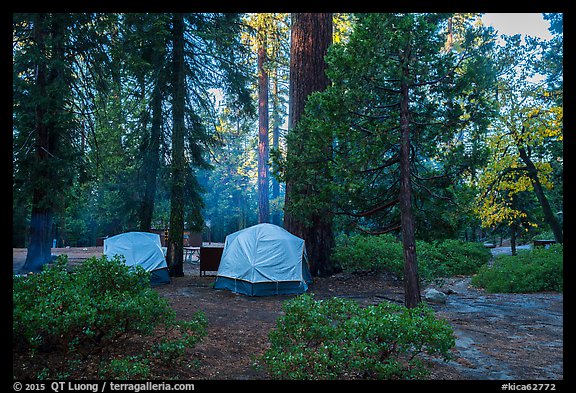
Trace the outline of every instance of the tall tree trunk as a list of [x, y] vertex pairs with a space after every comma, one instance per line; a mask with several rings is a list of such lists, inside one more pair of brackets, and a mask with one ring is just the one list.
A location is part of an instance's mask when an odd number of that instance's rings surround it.
[[174, 277], [180, 277], [184, 275], [183, 268], [183, 242], [184, 220], [184, 199], [185, 173], [186, 167], [184, 153], [184, 132], [185, 125], [184, 121], [185, 97], [184, 38], [184, 21], [183, 14], [175, 14], [173, 18], [173, 61], [172, 88], [173, 92], [172, 110], [173, 114], [172, 147], [172, 163], [170, 225], [167, 253], [167, 260], [169, 267], [170, 275]]
[[409, 75], [408, 60], [410, 49], [409, 46], [401, 56], [404, 62], [400, 93], [400, 119], [401, 131], [400, 154], [400, 193], [401, 229], [403, 245], [404, 265], [404, 279], [405, 301], [406, 307], [411, 308], [416, 307], [421, 301], [416, 250], [414, 218], [412, 211], [412, 201], [410, 159], [410, 142], [409, 107], [409, 89], [408, 85]]
[[[52, 14], [35, 14], [33, 25], [33, 38], [37, 46], [39, 55], [36, 61], [36, 87], [38, 98], [35, 108], [36, 151], [37, 169], [35, 176], [43, 181], [36, 183], [33, 190], [32, 207], [30, 223], [30, 240], [26, 260], [22, 270], [29, 272], [37, 272], [42, 270], [44, 264], [48, 263], [51, 259], [52, 229], [54, 209], [54, 197], [58, 192], [50, 187], [54, 180], [53, 169], [51, 163], [61, 132], [57, 117], [64, 107], [62, 86], [58, 86], [58, 78], [62, 77], [61, 65], [64, 58], [63, 42], [64, 38], [64, 27]], [[51, 52], [53, 57], [49, 66], [47, 53]], [[47, 41], [51, 46], [47, 49]]]
[[265, 39], [265, 32], [262, 32], [258, 45], [258, 102], [259, 129], [258, 156], [258, 223], [266, 223], [270, 222], [269, 196], [269, 169], [268, 165], [269, 151], [269, 111], [268, 107], [269, 83], [268, 73], [266, 69], [267, 64], [267, 51]]
[[531, 159], [529, 155], [523, 147], [519, 147], [519, 153], [521, 158], [528, 170], [528, 173], [536, 195], [542, 207], [545, 219], [554, 233], [555, 239], [558, 243], [563, 243], [563, 232], [562, 227], [552, 210], [538, 177], [538, 171]]
[[[278, 151], [279, 147], [280, 122], [280, 118], [278, 77], [278, 68], [276, 68], [273, 80], [273, 107], [272, 111], [273, 123], [273, 127], [272, 146], [275, 151]], [[279, 197], [280, 193], [280, 185], [278, 181], [274, 175], [271, 179], [272, 183], [272, 199], [275, 200]], [[276, 225], [281, 225], [280, 213], [278, 209], [274, 209], [274, 211], [272, 214], [272, 223]]]
[[[155, 83], [154, 89], [152, 95], [152, 120], [149, 143], [146, 149], [144, 166], [145, 170], [144, 176], [145, 186], [145, 192], [140, 213], [140, 229], [143, 231], [150, 231], [152, 226], [152, 222], [157, 184], [157, 175], [160, 164], [160, 146], [162, 119], [162, 93], [161, 84], [162, 79], [160, 75]], [[158, 56], [155, 62], [156, 67], [160, 67], [160, 56]]]
[[[306, 100], [311, 93], [324, 90], [330, 83], [325, 73], [326, 65], [324, 59], [328, 48], [332, 42], [333, 29], [332, 24], [332, 13], [294, 13], [292, 17], [290, 64], [289, 113], [289, 128], [291, 132], [298, 122], [304, 111]], [[334, 267], [330, 260], [330, 253], [334, 243], [334, 238], [332, 230], [332, 216], [327, 212], [319, 212], [312, 215], [309, 219], [310, 225], [306, 226], [303, 222], [293, 217], [290, 213], [292, 192], [294, 192], [297, 179], [286, 178], [286, 187], [284, 225], [287, 230], [305, 240], [311, 273], [315, 275], [329, 275], [333, 273]], [[305, 139], [303, 134], [298, 142], [287, 147], [287, 154], [298, 156], [306, 149]], [[308, 195], [312, 190], [308, 189], [303, 192]]]

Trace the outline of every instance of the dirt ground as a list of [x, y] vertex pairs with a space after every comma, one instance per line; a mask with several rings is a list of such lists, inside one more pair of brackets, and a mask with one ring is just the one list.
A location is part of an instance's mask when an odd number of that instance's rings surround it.
[[[439, 317], [446, 318], [454, 328], [456, 340], [452, 361], [446, 362], [430, 360], [430, 380], [563, 380], [563, 294], [554, 292], [527, 294], [488, 294], [469, 285], [470, 277], [461, 276], [448, 279], [435, 287], [449, 294], [446, 304], [432, 305]], [[268, 346], [267, 333], [275, 326], [276, 320], [282, 313], [282, 302], [293, 296], [250, 297], [212, 288], [215, 276], [200, 277], [197, 262], [186, 262], [184, 277], [174, 278], [171, 284], [157, 288], [158, 292], [168, 300], [180, 319], [185, 319], [200, 309], [206, 314], [209, 323], [207, 337], [193, 349], [191, 363], [198, 365], [181, 371], [179, 378], [199, 380], [266, 380], [270, 378], [258, 360]], [[403, 290], [401, 282], [382, 275], [341, 273], [327, 278], [316, 278], [309, 290], [318, 299], [339, 296], [353, 299], [364, 305], [374, 304], [384, 301], [403, 303]], [[53, 249], [54, 254], [67, 253], [71, 263], [79, 263], [90, 256], [103, 254], [101, 246], [75, 249]], [[15, 271], [23, 265], [26, 249], [13, 249], [13, 267]]]

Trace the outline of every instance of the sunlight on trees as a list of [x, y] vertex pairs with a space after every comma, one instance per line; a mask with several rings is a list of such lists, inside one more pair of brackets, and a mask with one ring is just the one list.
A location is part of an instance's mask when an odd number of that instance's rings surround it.
[[[285, 208], [304, 222], [320, 216], [332, 219], [332, 231], [400, 234], [400, 94], [402, 82], [407, 80], [411, 202], [416, 238], [430, 240], [447, 237], [473, 239], [516, 233], [527, 238], [550, 228], [556, 239], [562, 240], [563, 180], [563, 14], [544, 14], [552, 32], [549, 40], [516, 36], [497, 38], [481, 24], [481, 14], [360, 14], [338, 13], [332, 15], [332, 42], [326, 58], [329, 92], [309, 95], [300, 130], [287, 130], [291, 20], [288, 13], [255, 13], [241, 14], [183, 13], [184, 99], [175, 100], [173, 27], [174, 14], [98, 13], [92, 14], [13, 14], [13, 212], [13, 243], [21, 247], [35, 245], [46, 261], [54, 238], [58, 246], [94, 244], [96, 238], [136, 229], [165, 229], [170, 225], [172, 187], [183, 182], [184, 210], [178, 213], [187, 229], [202, 231], [205, 218], [212, 221], [212, 234], [221, 242], [229, 232], [258, 223], [258, 173], [270, 169], [261, 182], [261, 205], [268, 204], [269, 220], [281, 225]], [[259, 70], [266, 73], [267, 125], [263, 124], [260, 145], [268, 143], [270, 158], [263, 151], [258, 172], [258, 45], [264, 49]], [[184, 176], [177, 182], [172, 174], [176, 101], [183, 102]], [[302, 194], [284, 205], [287, 178], [297, 178]], [[30, 228], [41, 210], [52, 217], [42, 223], [43, 230], [31, 236]], [[305, 146], [300, 154], [286, 158], [288, 144]], [[403, 50], [410, 74], [400, 74]]]
[[[549, 204], [547, 195], [555, 188], [554, 166], [561, 165], [556, 154], [562, 150], [563, 135], [563, 110], [558, 101], [558, 91], [550, 91], [550, 83], [543, 81], [534, 82], [528, 77], [545, 70], [541, 65], [541, 59], [545, 58], [546, 47], [538, 40], [528, 39], [522, 45], [518, 36], [505, 37], [504, 44], [500, 47], [499, 66], [501, 70], [497, 85], [500, 109], [498, 118], [493, 122], [492, 129], [487, 138], [487, 145], [491, 151], [491, 155], [478, 183], [480, 191], [475, 211], [482, 220], [482, 225], [487, 228], [494, 228], [505, 224], [514, 233], [521, 227], [525, 231], [539, 227], [543, 221], [552, 228], [557, 241], [562, 242], [562, 231], [557, 219]], [[544, 216], [544, 221], [534, 209], [535, 202], [539, 204]]]

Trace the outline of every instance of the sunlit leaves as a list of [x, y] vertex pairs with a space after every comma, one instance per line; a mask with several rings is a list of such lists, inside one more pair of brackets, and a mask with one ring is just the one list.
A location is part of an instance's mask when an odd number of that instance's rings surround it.
[[[499, 63], [500, 74], [497, 81], [500, 115], [492, 125], [493, 130], [485, 142], [491, 152], [491, 156], [479, 179], [478, 186], [482, 191], [477, 197], [476, 211], [482, 221], [482, 226], [493, 228], [502, 224], [509, 226], [522, 222], [526, 227], [537, 226], [537, 218], [529, 214], [530, 206], [535, 204], [534, 187], [537, 182], [544, 190], [553, 191], [555, 175], [562, 163], [563, 121], [563, 109], [558, 98], [558, 90], [550, 90], [540, 81], [529, 79], [535, 75], [546, 71], [538, 60], [545, 46], [542, 42], [532, 39], [523, 44], [518, 37], [506, 37], [505, 44], [500, 48]], [[533, 202], [527, 203], [530, 198]]]

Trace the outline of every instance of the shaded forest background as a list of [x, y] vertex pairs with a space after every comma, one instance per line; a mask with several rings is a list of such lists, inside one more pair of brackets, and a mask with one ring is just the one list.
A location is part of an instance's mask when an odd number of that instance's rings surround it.
[[[97, 238], [129, 231], [174, 228], [174, 214], [183, 219], [183, 230], [202, 231], [206, 240], [223, 241], [227, 234], [260, 222], [284, 223], [287, 179], [296, 179], [296, 192], [290, 202], [292, 215], [305, 223], [314, 217], [330, 217], [330, 228], [335, 236], [341, 233], [393, 233], [400, 236], [399, 175], [400, 144], [397, 133], [401, 111], [396, 109], [404, 77], [408, 79], [411, 138], [407, 146], [410, 158], [413, 215], [416, 238], [427, 240], [454, 238], [476, 241], [496, 241], [501, 238], [561, 237], [563, 202], [563, 125], [562, 14], [547, 14], [554, 38], [549, 41], [513, 36], [498, 42], [494, 31], [479, 24], [476, 14], [357, 14], [329, 14], [333, 33], [325, 61], [326, 90], [310, 96], [299, 128], [289, 122], [290, 53], [295, 20], [286, 14], [13, 14], [13, 247], [28, 247], [38, 217], [48, 220], [46, 238], [56, 240], [56, 246], [95, 246]], [[411, 75], [399, 77], [401, 59], [406, 59]], [[287, 155], [288, 146], [303, 146], [299, 154]], [[183, 205], [180, 213], [172, 211], [177, 203]]]

